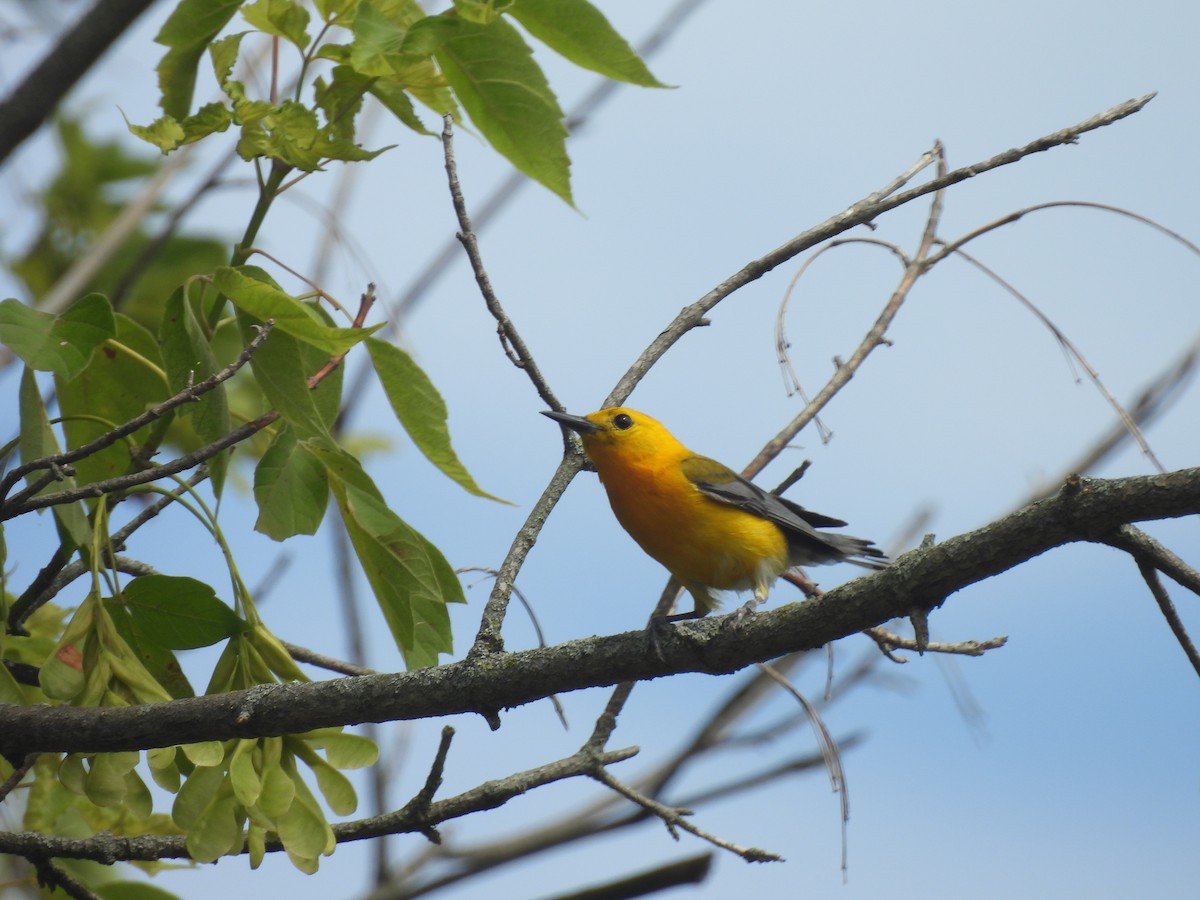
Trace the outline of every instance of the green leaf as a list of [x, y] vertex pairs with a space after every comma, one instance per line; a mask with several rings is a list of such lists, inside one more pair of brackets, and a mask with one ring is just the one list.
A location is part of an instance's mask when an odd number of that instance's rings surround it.
[[[19, 403], [20, 429], [18, 442], [23, 463], [59, 454], [59, 446], [48, 419], [37, 382], [32, 370], [26, 367], [23, 371], [19, 389]], [[57, 505], [53, 510], [65, 551], [91, 547], [91, 528], [81, 502]], [[75, 487], [75, 478], [65, 475], [61, 480], [52, 482], [38, 493], [45, 493]], [[43, 476], [47, 470], [35, 470], [26, 476], [26, 482], [31, 483]]]
[[382, 323], [366, 328], [343, 328], [329, 326], [307, 306], [284, 292], [276, 286], [253, 276], [256, 271], [253, 267], [219, 267], [213, 277], [213, 285], [239, 308], [260, 320], [275, 319], [275, 328], [332, 356], [344, 353], [381, 327]]
[[508, 10], [513, 6], [514, 0], [453, 0], [454, 9], [458, 16], [467, 21], [478, 24], [487, 25], [499, 18], [502, 13]]
[[0, 664], [0, 703], [19, 705], [23, 705], [25, 701], [24, 692], [21, 686], [15, 679], [6, 665]]
[[277, 761], [272, 763], [264, 762], [262, 774], [262, 788], [259, 800], [259, 805], [265, 815], [275, 819], [287, 812], [295, 798], [295, 785]]
[[122, 810], [135, 820], [143, 821], [149, 818], [153, 811], [153, 800], [148, 788], [135, 769], [125, 773], [126, 794]]
[[231, 608], [217, 598], [211, 586], [190, 577], [162, 575], [148, 575], [133, 579], [124, 587], [123, 598], [134, 622], [135, 632], [139, 640], [152, 642], [166, 648], [182, 650], [209, 646], [229, 637], [245, 627], [245, 623]]
[[221, 741], [211, 740], [194, 743], [180, 745], [180, 749], [192, 764], [198, 767], [220, 767], [224, 759], [225, 753], [224, 747]]
[[225, 781], [225, 774], [221, 766], [196, 766], [181, 787], [173, 804], [172, 817], [179, 827], [185, 829], [192, 828], [201, 815], [214, 799]]
[[416, 113], [409, 95], [403, 87], [389, 80], [380, 79], [373, 82], [369, 89], [369, 93], [377, 99], [398, 121], [419, 134], [426, 135], [433, 135], [431, 131], [427, 129]]
[[170, 152], [183, 144], [186, 134], [184, 128], [175, 117], [168, 115], [163, 115], [146, 126], [138, 125], [126, 120], [126, 127], [134, 136], [156, 147], [164, 154]]
[[372, 481], [355, 458], [344, 451], [326, 443], [304, 443], [305, 448], [324, 463], [330, 474], [331, 486], [352, 543], [399, 649], [410, 669], [437, 664], [438, 654], [452, 651], [452, 638], [446, 602], [466, 602], [455, 575], [439, 551], [389, 509]]
[[378, 759], [378, 748], [374, 741], [360, 735], [340, 732], [322, 732], [305, 737], [311, 745], [324, 750], [328, 763], [338, 769], [353, 769], [373, 765]]
[[572, 204], [569, 176], [570, 164], [565, 145], [566, 132], [562, 111], [541, 70], [533, 60], [531, 51], [513, 26], [501, 18], [487, 26], [461, 21], [437, 52], [436, 57], [444, 76], [473, 122], [491, 145], [521, 171]]
[[237, 32], [212, 42], [209, 47], [209, 51], [217, 83], [223, 88], [229, 79], [238, 56], [241, 40], [248, 32]]
[[187, 832], [186, 845], [190, 856], [198, 862], [212, 862], [241, 848], [241, 829], [236, 810], [236, 801], [230, 789], [224, 787], [216, 798], [200, 815]]
[[358, 5], [352, 28], [354, 39], [349, 49], [349, 65], [363, 76], [382, 77], [395, 74], [392, 62], [401, 49], [407, 29], [402, 23], [393, 21], [387, 17], [370, 0], [363, 0]]
[[298, 773], [289, 772], [296, 791], [296, 796], [286, 812], [276, 818], [277, 832], [282, 843], [288, 851], [302, 857], [314, 859], [326, 851], [331, 833], [329, 826], [320, 810], [316, 805]]
[[142, 686], [147, 695], [158, 693], [159, 688], [165, 689], [171, 698], [177, 699], [195, 696], [194, 691], [174, 654], [168, 649], [151, 640], [145, 639], [138, 634], [135, 621], [127, 607], [117, 600], [108, 597], [102, 602], [117, 629], [119, 635], [127, 643], [135, 658], [156, 683]]
[[258, 744], [256, 739], [242, 739], [239, 743], [231, 759], [229, 767], [230, 780], [235, 797], [244, 807], [250, 807], [256, 804], [262, 792], [262, 781], [255, 767], [254, 760], [254, 751]]
[[[117, 314], [115, 343], [107, 344], [94, 354], [89, 366], [71, 380], [58, 375], [55, 380], [67, 446], [78, 447], [93, 440], [118, 425], [141, 414], [149, 406], [164, 401], [170, 394], [157, 341], [150, 332], [123, 314]], [[154, 428], [163, 424], [161, 420], [141, 428], [121, 441], [74, 463], [79, 484], [122, 475], [145, 464], [139, 453], [149, 442]]]
[[179, 119], [185, 118], [189, 113], [193, 96], [197, 67], [206, 47], [233, 17], [244, 0], [181, 0], [159, 31], [154, 41], [169, 48], [157, 67], [161, 96], [160, 105], [165, 113]]
[[[191, 304], [186, 301], [182, 287], [171, 294], [166, 304], [158, 336], [171, 393], [176, 394], [193, 384], [204, 380], [222, 368], [218, 363]], [[232, 428], [225, 385], [221, 384], [200, 397], [198, 402], [184, 405], [178, 414], [190, 417], [199, 445], [207, 445], [226, 435]], [[214, 492], [217, 497], [221, 496], [231, 451], [223, 451], [207, 461]]]
[[32, 368], [51, 372], [69, 379], [79, 374], [88, 364], [94, 349], [115, 334], [115, 324], [111, 306], [106, 298], [99, 294], [89, 294], [58, 316], [36, 310], [12, 298], [0, 302], [0, 340]]
[[329, 490], [325, 467], [309, 453], [299, 448], [293, 430], [285, 427], [278, 434], [257, 465], [254, 476], [254, 495], [259, 511], [254, 529], [278, 541], [299, 534], [315, 535], [328, 506]]
[[127, 789], [125, 778], [126, 772], [116, 766], [112, 754], [101, 753], [92, 757], [85, 783], [86, 796], [98, 806], [116, 806], [124, 801]]
[[316, 759], [310, 766], [316, 778], [317, 784], [329, 807], [335, 814], [343, 816], [352, 814], [357, 808], [357, 795], [349, 779], [340, 772], [322, 761]]
[[387, 341], [369, 337], [367, 349], [393, 410], [410, 437], [425, 456], [445, 474], [472, 494], [506, 503], [480, 488], [458, 458], [452, 447], [447, 424], [447, 408], [442, 398], [428, 377], [406, 352]]
[[308, 11], [291, 0], [258, 0], [242, 9], [242, 15], [251, 25], [265, 33], [284, 38], [301, 50], [307, 46], [310, 40], [307, 30], [309, 19]]
[[613, 79], [647, 87], [667, 87], [653, 76], [629, 44], [612, 27], [602, 13], [586, 0], [519, 0], [510, 10], [512, 16], [536, 38], [575, 64]]

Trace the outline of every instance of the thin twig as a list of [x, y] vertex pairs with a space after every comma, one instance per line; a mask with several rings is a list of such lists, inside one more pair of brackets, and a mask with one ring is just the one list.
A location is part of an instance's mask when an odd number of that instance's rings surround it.
[[296, 661], [312, 665], [348, 676], [362, 676], [379, 674], [377, 670], [372, 669], [322, 654], [307, 648], [285, 641], [281, 641], [282, 646]]
[[488, 310], [497, 322], [497, 332], [506, 354], [515, 366], [527, 374], [541, 399], [552, 409], [559, 410], [563, 408], [553, 393], [512, 321], [501, 304], [490, 283], [472, 226], [458, 178], [453, 146], [453, 118], [448, 114], [443, 117], [444, 124], [442, 134], [445, 167], [450, 193], [460, 229], [458, 237], [466, 252], [476, 281]]
[[1139, 556], [1134, 556], [1137, 566], [1175, 637], [1198, 675], [1200, 675], [1200, 653], [1190, 638], [1167, 592], [1163, 586], [1153, 565]]
[[839, 795], [841, 823], [841, 867], [844, 878], [848, 868], [848, 836], [849, 806], [848, 785], [837, 742], [828, 730], [814, 705], [780, 673], [768, 664], [760, 663], [758, 667], [794, 697], [803, 709], [811, 725], [824, 761], [833, 792]]
[[957, 254], [992, 280], [1024, 306], [1049, 330], [1068, 356], [1083, 368], [1089, 379], [1117, 414], [1123, 425], [1138, 445], [1142, 452], [1159, 472], [1166, 472], [1165, 468], [1154, 453], [1137, 423], [1130, 414], [1102, 382], [1098, 373], [1065, 334], [1041, 309], [1013, 285], [975, 257], [960, 249]]
[[194, 467], [226, 449], [247, 439], [278, 419], [280, 414], [272, 410], [209, 444], [169, 462], [125, 475], [93, 482], [79, 487], [33, 497], [19, 504], [9, 501], [0, 508], [0, 521], [10, 519], [37, 509], [74, 502], [80, 500], [129, 489]]
[[0, 804], [4, 801], [8, 796], [20, 783], [33, 767], [40, 755], [34, 752], [26, 755], [20, 765], [15, 766], [13, 771], [0, 787]]
[[987, 651], [1005, 646], [1008, 640], [1007, 636], [999, 636], [981, 641], [973, 640], [958, 642], [929, 642], [923, 646], [918, 646], [917, 640], [896, 634], [881, 626], [865, 630], [861, 633], [873, 639], [887, 658], [896, 663], [906, 663], [908, 659], [894, 655], [893, 650], [902, 649], [921, 653], [926, 652], [954, 655], [983, 656]]
[[[4, 497], [15, 483], [22, 477], [32, 471], [70, 464], [100, 451], [185, 403], [193, 402], [231, 377], [246, 364], [267, 338], [274, 326], [274, 320], [269, 319], [258, 328], [257, 332], [233, 362], [202, 381], [187, 387], [168, 399], [150, 408], [143, 413], [80, 447], [50, 456], [29, 461], [9, 472], [0, 483], [0, 498]], [[11, 503], [19, 504], [25, 497], [20, 494], [12, 498]]]
[[591, 777], [650, 812], [662, 820], [673, 838], [678, 839], [677, 829], [682, 829], [718, 847], [729, 851], [750, 862], [783, 861], [783, 857], [771, 852], [752, 847], [744, 847], [722, 839], [694, 825], [687, 817], [692, 811], [669, 806], [644, 795], [614, 777], [606, 769], [600, 768], [590, 773]]

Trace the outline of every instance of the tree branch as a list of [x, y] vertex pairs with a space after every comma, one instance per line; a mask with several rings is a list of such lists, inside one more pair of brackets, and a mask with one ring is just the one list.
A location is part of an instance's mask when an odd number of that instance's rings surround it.
[[1200, 514], [1200, 467], [1165, 474], [1117, 479], [1074, 479], [1057, 495], [1021, 509], [985, 527], [906, 554], [887, 569], [852, 581], [811, 601], [789, 604], [745, 620], [738, 629], [725, 628], [722, 616], [681, 624], [666, 633], [659, 655], [646, 652], [644, 631], [583, 639], [548, 648], [508, 654], [501, 665], [485, 657], [405, 673], [367, 676], [315, 683], [262, 686], [242, 691], [130, 707], [104, 708], [0, 706], [0, 751], [9, 759], [22, 759], [29, 751], [90, 752], [141, 749], [185, 743], [297, 733], [328, 726], [445, 716], [473, 711], [498, 721], [497, 711], [539, 700], [551, 694], [654, 678], [684, 672], [727, 673], [798, 650], [813, 648], [909, 614], [915, 608], [937, 608], [954, 592], [1058, 546], [1076, 541], [1103, 541], [1128, 522]]
[[0, 106], [0, 162], [41, 125], [68, 91], [108, 48], [154, 0], [99, 0], [92, 7], [10, 94]]

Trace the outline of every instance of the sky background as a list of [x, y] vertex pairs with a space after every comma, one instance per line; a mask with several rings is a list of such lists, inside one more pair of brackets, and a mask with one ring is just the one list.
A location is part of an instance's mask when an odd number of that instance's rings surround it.
[[[1028, 204], [1078, 199], [1122, 206], [1199, 239], [1200, 6], [1179, 2], [964, 3], [938, 11], [873, 0], [841, 4], [707, 0], [649, 62], [669, 90], [622, 89], [569, 144], [577, 209], [528, 184], [480, 236], [491, 281], [556, 393], [572, 412], [590, 412], [675, 313], [747, 263], [889, 182], [940, 138], [952, 167], [978, 161], [1153, 90], [1159, 95], [1143, 112], [1079, 141], [958, 185], [947, 194], [940, 235], [948, 240]], [[1009, 637], [1009, 645], [980, 659], [878, 661], [871, 679], [825, 711], [833, 734], [864, 737], [844, 758], [851, 795], [848, 880], [842, 884], [837, 801], [820, 769], [696, 811], [696, 824], [730, 841], [772, 849], [788, 862], [752, 866], [719, 851], [707, 883], [662, 896], [840, 897], [1013, 896], [1194, 897], [1196, 840], [1200, 838], [1200, 686], [1129, 558], [1104, 546], [1065, 547], [953, 596], [930, 619], [935, 640]], [[881, 347], [823, 415], [832, 441], [807, 428], [760, 480], [773, 486], [805, 458], [814, 465], [790, 498], [851, 523], [849, 531], [887, 545], [924, 508], [939, 539], [984, 525], [1058, 478], [1115, 420], [1111, 409], [1028, 311], [966, 264], [949, 259], [916, 286]], [[399, 326], [400, 339], [445, 395], [457, 451], [480, 484], [515, 507], [475, 499], [438, 474], [403, 437], [378, 391], [363, 396], [352, 425], [395, 442], [368, 465], [391, 504], [459, 566], [497, 566], [558, 461], [562, 443], [526, 378], [505, 359], [464, 260], [455, 261]], [[970, 251], [1035, 301], [1079, 347], [1114, 395], [1127, 402], [1200, 336], [1200, 259], [1148, 227], [1096, 210], [1047, 210], [974, 243]], [[324, 287], [349, 302], [372, 280], [391, 301], [455, 232], [437, 144], [378, 116], [367, 145], [399, 144], [369, 165], [313, 177], [271, 211], [259, 244], [301, 270], [312, 271], [334, 194], [349, 190]], [[739, 468], [803, 406], [785, 391], [774, 351], [774, 320], [798, 259], [727, 299], [652, 370], [627, 403], [660, 419], [691, 448]], [[665, 575], [618, 527], [595, 476], [581, 475], [554, 512], [518, 580], [551, 643], [642, 627]], [[901, 273], [885, 250], [853, 245], [823, 256], [800, 281], [787, 316], [792, 358], [805, 388], [814, 393], [875, 319]], [[221, 512], [248, 584], [255, 585], [285, 556], [260, 609], [280, 637], [336, 655], [347, 655], [326, 533], [280, 546], [254, 533], [250, 498], [230, 491]], [[591, 690], [562, 698], [572, 728], [565, 733], [546, 702], [509, 712], [497, 734], [472, 717], [458, 720], [441, 797], [575, 751], [609, 695]], [[708, 848], [688, 835], [676, 845], [658, 822], [538, 858], [436, 896], [548, 897]], [[692, 675], [638, 686], [612, 742], [643, 749], [615, 772], [629, 780], [675, 749], [743, 678]], [[293, 899], [361, 896], [371, 870], [366, 846], [346, 845], [307, 878], [276, 857], [254, 875], [242, 859], [158, 879], [185, 898], [287, 893]], [[68, 100], [97, 135], [156, 118], [151, 38], [172, 4], [157, 4]], [[56, 144], [45, 134], [28, 142], [0, 170], [4, 253], [16, 253], [34, 225], [23, 199], [54, 171]], [[545, 820], [602, 790], [583, 782], [556, 785], [444, 829], [449, 840], [473, 843]], [[172, 532], [143, 530], [129, 550], [167, 573], [211, 575], [220, 556], [178, 515]], [[443, 722], [384, 726], [383, 747], [400, 752], [391, 801], [399, 807], [421, 786]], [[1200, 392], [1193, 384], [1146, 434], [1167, 469], [1196, 465]], [[771, 745], [708, 760], [683, 779], [681, 794], [811, 748], [803, 727]], [[254, 202], [249, 180], [204, 200], [186, 226], [235, 240]], [[461, 131], [456, 140], [463, 192], [476, 209], [510, 169], [478, 140]], [[52, 24], [7, 37], [0, 86], [16, 84], [55, 35]], [[6, 537], [19, 584], [42, 564], [53, 525], [23, 522]], [[646, 35], [672, 4], [608, 1], [597, 4], [632, 43]], [[929, 206], [924, 200], [882, 217], [871, 236], [914, 250]], [[595, 78], [537, 51], [565, 109], [589, 90]], [[365, 603], [370, 666], [402, 666], [378, 611]], [[452, 613], [459, 652], [469, 646], [489, 585], [478, 584]], [[1196, 521], [1147, 527], [1195, 565], [1200, 556]], [[1126, 447], [1093, 474], [1116, 477], [1153, 471], [1136, 448]], [[851, 637], [835, 649], [836, 675], [847, 673], [874, 644]], [[536, 644], [523, 612], [513, 607], [504, 632], [510, 650]], [[15, 368], [0, 374], [0, 418], [15, 429]], [[815, 700], [824, 688], [824, 658], [801, 669], [796, 684]], [[795, 703], [781, 692], [753, 720], [761, 725], [791, 714]], [[1197, 598], [1172, 591], [1186, 623], [1200, 632]], [[194, 163], [170, 187], [182, 198], [208, 166]], [[813, 573], [826, 589], [859, 573], [837, 566]], [[421, 838], [397, 838], [394, 859], [423, 851]], [[979, 714], [965, 716], [954, 692], [966, 691]], [[30, 299], [2, 272], [3, 294]], [[199, 674], [210, 660], [198, 652], [184, 664]], [[31, 22], [12, 6], [5, 24]], [[771, 604], [793, 599], [781, 584]]]

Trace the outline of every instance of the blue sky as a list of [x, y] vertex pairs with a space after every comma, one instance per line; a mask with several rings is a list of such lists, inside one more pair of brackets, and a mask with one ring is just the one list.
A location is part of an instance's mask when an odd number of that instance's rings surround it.
[[[1186, 3], [963, 3], [939, 15], [887, 2], [737, 4], [708, 0], [650, 63], [671, 90], [624, 89], [570, 145], [577, 210], [529, 185], [480, 238], [492, 282], [557, 394], [572, 411], [589, 412], [674, 314], [744, 264], [886, 183], [941, 138], [952, 167], [983, 159], [1152, 90], [1159, 96], [1137, 116], [949, 191], [940, 233], [948, 240], [1022, 206], [1064, 198], [1122, 205], [1197, 240], [1200, 10]], [[960, 894], [1184, 897], [1194, 890], [1200, 689], [1129, 558], [1106, 547], [1064, 548], [951, 597], [930, 623], [938, 640], [1010, 636], [1004, 650], [947, 664], [981, 710], [979, 721], [965, 720], [935, 659], [877, 665], [875, 678], [826, 712], [833, 733], [866, 735], [845, 758], [851, 793], [849, 882], [842, 884], [836, 799], [820, 771], [696, 811], [696, 824], [733, 842], [768, 847], [789, 861], [752, 867], [719, 852], [711, 880], [689, 896], [921, 897]], [[933, 509], [928, 530], [944, 538], [989, 522], [1066, 469], [1113, 421], [1112, 411], [1026, 310], [963, 263], [948, 260], [916, 287], [882, 347], [822, 416], [835, 434], [828, 445], [806, 430], [761, 479], [773, 485], [805, 457], [815, 464], [789, 496], [884, 544], [923, 506]], [[460, 566], [495, 566], [558, 461], [560, 437], [525, 378], [506, 361], [464, 262], [457, 262], [401, 326], [401, 338], [446, 396], [456, 448], [482, 487], [517, 503], [515, 509], [472, 498], [438, 475], [397, 432], [380, 395], [367, 398], [354, 424], [396, 441], [370, 468], [394, 506]], [[1118, 398], [1126, 401], [1200, 335], [1196, 257], [1141, 225], [1096, 211], [1048, 210], [974, 243], [971, 251], [1027, 294], [1070, 335]], [[802, 406], [785, 393], [772, 347], [775, 314], [798, 260], [729, 298], [664, 358], [630, 398], [698, 451], [739, 467]], [[551, 642], [640, 628], [665, 576], [620, 530], [593, 475], [582, 475], [555, 511], [519, 579]], [[379, 119], [368, 144], [401, 144], [356, 173], [326, 288], [351, 299], [372, 279], [391, 298], [455, 231], [437, 146]], [[793, 359], [806, 388], [814, 392], [877, 316], [900, 271], [883, 251], [853, 246], [825, 255], [802, 279], [788, 313]], [[465, 718], [449, 758], [444, 794], [573, 752], [608, 696], [599, 690], [563, 697], [572, 726], [565, 734], [546, 703], [511, 712], [497, 734]], [[543, 857], [441, 897], [546, 897], [706, 847], [653, 824]], [[291, 563], [262, 606], [266, 620], [284, 639], [345, 654], [325, 535], [282, 547]], [[643, 749], [617, 773], [630, 778], [676, 747], [737, 679], [691, 676], [638, 687], [613, 742]], [[72, 98], [99, 133], [155, 117], [150, 38], [167, 7], [154, 9]], [[363, 847], [344, 846], [309, 879], [278, 859], [264, 866], [271, 890], [300, 898], [359, 896], [368, 878]], [[467, 844], [545, 819], [600, 788], [575, 783], [552, 787], [446, 830]], [[283, 203], [267, 222], [261, 245], [302, 269], [313, 259], [323, 225], [309, 203]], [[1194, 466], [1200, 395], [1194, 385], [1147, 433], [1165, 467]], [[442, 723], [388, 726], [384, 745], [404, 747], [392, 798], [400, 806], [421, 784]], [[247, 498], [231, 494], [222, 509], [249, 584], [266, 572], [282, 549], [252, 531]], [[161, 879], [185, 898], [268, 888], [241, 860]], [[770, 746], [705, 762], [683, 787], [747, 772], [812, 744], [803, 727]], [[456, 143], [467, 202], [477, 207], [508, 168], [476, 139], [460, 132]], [[45, 173], [54, 148], [44, 137], [24, 146], [0, 173], [0, 195], [11, 205]], [[253, 204], [248, 186], [216, 194], [189, 222], [233, 237]], [[173, 558], [180, 539], [142, 535], [132, 549], [168, 572], [211, 572], [217, 554]], [[871, 236], [914, 248], [928, 207], [923, 201], [881, 218]], [[599, 3], [632, 42], [645, 34], [669, 4]], [[587, 90], [593, 79], [541, 54], [565, 107]], [[368, 609], [371, 664], [385, 670], [401, 665], [379, 616]], [[487, 590], [482, 584], [453, 615], [459, 648], [469, 645]], [[40, 566], [45, 523], [8, 538], [10, 555]], [[1148, 527], [1195, 564], [1195, 522]], [[1125, 448], [1094, 474], [1113, 476], [1151, 471], [1136, 449]], [[33, 40], [14, 51], [0, 76], [12, 85], [41, 46]], [[531, 647], [534, 635], [515, 608], [504, 631], [509, 648]], [[342, 178], [337, 169], [303, 186], [315, 204], [327, 203]], [[836, 648], [839, 673], [872, 648], [858, 637]], [[798, 686], [814, 699], [824, 688], [823, 661], [801, 672]], [[828, 588], [858, 573], [838, 566], [813, 573]], [[1194, 597], [1173, 595], [1194, 633], [1200, 626]], [[792, 710], [782, 693], [755, 720], [769, 722]], [[396, 840], [397, 858], [422, 850], [416, 837]], [[14, 397], [11, 371], [0, 377], [0, 397]], [[12, 223], [3, 244], [11, 252], [22, 228]], [[203, 165], [173, 186], [180, 197]], [[771, 602], [793, 599], [781, 584]]]

